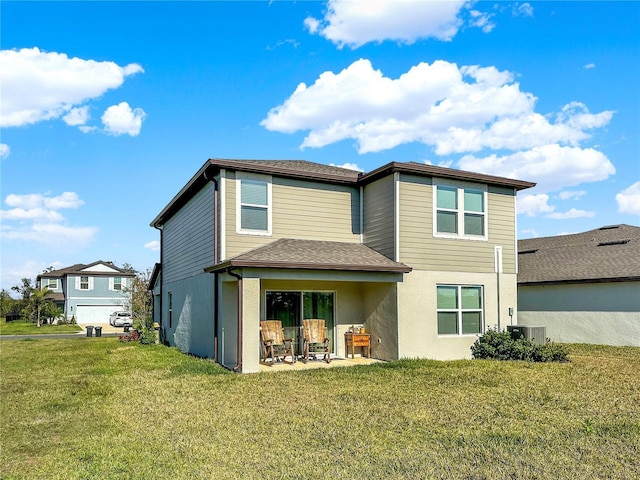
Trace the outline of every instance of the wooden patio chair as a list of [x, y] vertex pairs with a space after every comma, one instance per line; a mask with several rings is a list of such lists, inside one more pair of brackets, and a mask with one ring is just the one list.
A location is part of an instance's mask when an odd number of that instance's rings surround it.
[[296, 359], [294, 348], [294, 342], [292, 338], [285, 338], [281, 320], [266, 320], [260, 322], [261, 331], [262, 361], [265, 365], [269, 365], [266, 360], [271, 358], [271, 366], [279, 359], [284, 363], [287, 356], [291, 356], [291, 364], [295, 363]]
[[309, 354], [323, 353], [323, 360], [330, 364], [330, 341], [326, 333], [325, 320], [321, 319], [303, 319], [303, 363], [306, 363], [309, 359]]

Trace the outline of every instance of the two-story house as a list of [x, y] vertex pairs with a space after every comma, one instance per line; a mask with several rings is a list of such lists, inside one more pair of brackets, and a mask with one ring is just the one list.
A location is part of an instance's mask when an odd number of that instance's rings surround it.
[[47, 287], [52, 293], [51, 298], [54, 302], [63, 312], [65, 318], [70, 319], [74, 317], [78, 324], [93, 325], [108, 324], [110, 314], [115, 311], [128, 309], [130, 296], [127, 292], [127, 287], [131, 286], [132, 279], [135, 275], [116, 266], [112, 262], [104, 261], [97, 261], [90, 264], [78, 264], [57, 270], [43, 273], [37, 276], [36, 287], [40, 289]]
[[304, 161], [237, 160], [209, 159], [151, 223], [161, 234], [161, 263], [154, 275], [156, 315], [164, 341], [194, 355], [209, 357], [235, 371], [256, 372], [259, 368], [259, 320], [280, 318], [286, 328], [295, 330], [304, 318], [325, 318], [334, 355], [344, 356], [343, 334], [353, 325], [362, 326], [372, 335], [371, 355], [387, 360], [409, 357], [440, 359], [469, 358], [472, 343], [487, 327], [516, 323], [516, 191], [534, 186], [534, 183], [414, 163], [390, 163], [367, 174]]

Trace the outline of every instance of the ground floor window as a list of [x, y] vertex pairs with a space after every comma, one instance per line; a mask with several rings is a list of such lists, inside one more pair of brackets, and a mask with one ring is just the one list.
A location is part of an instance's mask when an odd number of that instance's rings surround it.
[[281, 320], [286, 334], [297, 338], [299, 328], [302, 324], [302, 319], [324, 319], [331, 345], [333, 346], [334, 314], [334, 292], [294, 291], [266, 291], [265, 319], [274, 320]]
[[443, 285], [437, 285], [437, 311], [438, 335], [468, 335], [481, 333], [483, 322], [483, 290], [481, 286]]

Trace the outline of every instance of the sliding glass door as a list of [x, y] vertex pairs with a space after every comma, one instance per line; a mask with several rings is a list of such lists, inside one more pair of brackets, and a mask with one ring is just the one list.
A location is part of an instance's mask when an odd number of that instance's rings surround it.
[[266, 298], [265, 319], [276, 319], [282, 321], [286, 336], [297, 337], [299, 332], [299, 328], [302, 324], [302, 319], [324, 319], [332, 351], [335, 351], [334, 340], [334, 292], [294, 291], [266, 291]]

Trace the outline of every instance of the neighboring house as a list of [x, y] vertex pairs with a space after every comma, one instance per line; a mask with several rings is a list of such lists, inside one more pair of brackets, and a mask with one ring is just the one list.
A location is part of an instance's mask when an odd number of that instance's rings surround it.
[[40, 289], [47, 287], [53, 293], [50, 297], [63, 312], [65, 318], [70, 319], [74, 317], [77, 323], [94, 325], [108, 323], [110, 314], [118, 310], [127, 310], [129, 306], [129, 296], [126, 292], [126, 288], [131, 286], [132, 279], [135, 275], [116, 266], [111, 262], [105, 261], [99, 261], [89, 264], [77, 264], [69, 267], [40, 274], [36, 280], [36, 287]]
[[508, 315], [516, 305], [516, 191], [536, 185], [532, 183], [416, 163], [390, 163], [367, 174], [305, 161], [237, 160], [212, 159], [208, 160], [151, 223], [161, 235], [161, 265], [155, 270], [156, 314], [164, 341], [192, 354], [211, 358], [234, 371], [255, 372], [259, 370], [259, 320], [280, 319], [290, 334], [296, 334], [303, 318], [325, 318], [333, 354], [344, 356], [344, 334], [352, 325], [365, 327], [372, 340], [372, 356], [387, 360], [409, 357], [444, 359], [470, 358], [470, 346], [487, 327], [516, 321]]
[[520, 240], [518, 244], [519, 262], [518, 289], [519, 325], [545, 325], [547, 337], [558, 342], [640, 346], [640, 228], [623, 224], [608, 226], [578, 234]]

